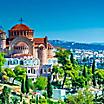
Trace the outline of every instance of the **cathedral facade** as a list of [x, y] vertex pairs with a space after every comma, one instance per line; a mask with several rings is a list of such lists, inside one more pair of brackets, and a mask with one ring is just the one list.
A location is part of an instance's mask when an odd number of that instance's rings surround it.
[[[13, 63], [17, 63], [16, 62], [16, 61], [14, 62], [13, 59], [18, 60], [19, 63], [20, 61], [20, 65], [22, 65], [28, 69], [30, 69], [26, 71], [29, 72], [31, 74], [29, 70], [32, 70], [30, 71], [34, 73], [32, 74], [37, 74], [34, 72], [40, 73], [39, 71], [43, 72], [40, 70], [42, 70], [41, 67], [45, 66], [43, 65], [48, 65], [50, 60], [53, 59], [54, 59], [54, 54], [53, 50], [54, 48], [48, 41], [48, 39], [46, 35], [44, 38], [34, 38], [34, 30], [33, 30], [24, 24], [20, 23], [22, 24], [17, 24], [11, 28], [8, 32], [8, 38], [6, 38], [6, 33], [4, 31], [0, 30], [0, 51], [6, 52], [6, 57], [8, 61], [9, 62], [5, 64], [9, 66], [11, 65], [9, 64], [14, 65]], [[32, 63], [27, 65], [25, 61], [27, 60], [28, 58]], [[34, 63], [37, 59], [38, 64], [36, 66]], [[11, 59], [12, 61], [10, 62]]]

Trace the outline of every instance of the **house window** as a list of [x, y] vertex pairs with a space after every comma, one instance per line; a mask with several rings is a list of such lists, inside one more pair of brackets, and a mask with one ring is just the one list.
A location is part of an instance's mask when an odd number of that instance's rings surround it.
[[40, 74], [42, 74], [42, 70], [41, 68]]
[[9, 64], [12, 65], [12, 61], [10, 59]]
[[45, 72], [47, 72], [45, 68], [44, 71]]
[[35, 69], [31, 68], [31, 73], [34, 74], [35, 74]]
[[16, 64], [18, 64], [18, 60], [14, 60], [13, 62], [14, 66]]
[[9, 60], [8, 62], [8, 66], [10, 64]]
[[28, 73], [30, 73], [30, 70], [28, 70]]

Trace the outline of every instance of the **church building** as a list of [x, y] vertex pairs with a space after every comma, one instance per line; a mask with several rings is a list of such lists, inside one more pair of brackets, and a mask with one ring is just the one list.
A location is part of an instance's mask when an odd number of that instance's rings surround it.
[[[16, 63], [16, 61], [15, 62], [9, 62], [12, 59], [12, 60], [16, 59], [15, 60], [19, 60], [21, 66], [22, 64], [25, 68], [26, 66], [26, 62], [23, 60], [28, 60], [26, 59], [32, 60], [33, 63], [35, 62], [33, 60], [38, 60], [38, 67], [28, 64], [27, 69], [30, 67], [30, 69], [28, 70], [36, 70], [40, 73], [39, 71], [43, 70], [40, 68], [44, 66], [44, 65], [48, 65], [49, 64], [48, 62], [52, 59], [54, 59], [54, 54], [53, 50], [54, 48], [48, 41], [48, 37], [46, 36], [43, 38], [37, 38], [33, 37], [35, 36], [34, 34], [34, 30], [29, 27], [26, 25], [22, 23], [21, 24], [17, 24], [11, 28], [8, 32], [8, 38], [6, 38], [6, 33], [4, 31], [0, 30], [0, 51], [6, 52], [6, 57], [8, 61], [8, 62], [9, 63], [5, 64], [9, 66], [10, 64], [11, 63]], [[33, 71], [31, 72], [36, 72], [37, 71]], [[31, 71], [27, 71], [29, 72]], [[35, 74], [37, 73], [33, 73]]]
[[0, 48], [2, 51], [6, 51], [8, 54], [8, 56], [13, 58], [13, 57], [17, 58], [15, 57], [23, 57], [27, 56], [25, 57], [31, 56], [35, 58], [39, 58], [41, 66], [42, 65], [47, 64], [48, 58], [52, 58], [53, 56], [53, 46], [48, 42], [48, 38], [46, 36], [43, 38], [36, 38], [32, 37], [34, 36], [34, 30], [33, 30], [24, 24], [18, 24], [14, 26], [9, 30], [9, 32], [8, 36], [9, 36], [6, 40], [6, 33], [1, 30], [0, 31]]

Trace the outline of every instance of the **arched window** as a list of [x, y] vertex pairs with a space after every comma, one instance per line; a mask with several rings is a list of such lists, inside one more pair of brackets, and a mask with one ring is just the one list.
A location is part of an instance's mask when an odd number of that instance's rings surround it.
[[47, 69], [44, 69], [45, 74], [47, 71]]
[[19, 31], [17, 31], [17, 35], [19, 35]]
[[43, 48], [41, 45], [40, 50], [43, 50], [44, 47]]
[[24, 31], [24, 36], [26, 36], [26, 31]]
[[35, 68], [34, 70], [34, 75], [35, 73]]
[[20, 62], [20, 65], [23, 65], [24, 63], [22, 59]]
[[16, 36], [16, 31], [14, 31], [14, 36]]
[[20, 35], [23, 35], [23, 33], [24, 32], [20, 31]]
[[51, 72], [51, 68], [50, 69], [49, 67], [48, 72]]

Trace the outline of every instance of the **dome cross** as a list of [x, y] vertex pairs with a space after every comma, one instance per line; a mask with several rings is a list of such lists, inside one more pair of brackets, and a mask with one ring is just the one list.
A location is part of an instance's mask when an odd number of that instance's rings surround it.
[[19, 21], [20, 21], [20, 23], [21, 25], [23, 21], [24, 21], [22, 17], [21, 17]]

